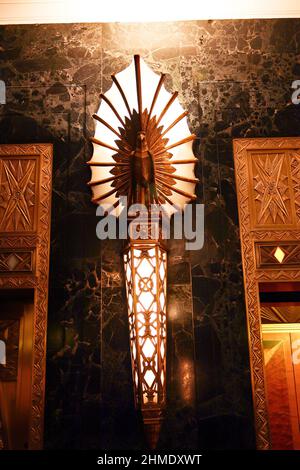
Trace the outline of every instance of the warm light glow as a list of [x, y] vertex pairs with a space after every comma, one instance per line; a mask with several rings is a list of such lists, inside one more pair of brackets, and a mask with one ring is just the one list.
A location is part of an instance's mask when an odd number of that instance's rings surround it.
[[[125, 2], [121, 0], [115, 0], [103, 8], [103, 4], [97, 0], [87, 0], [87, 3], [78, 0], [72, 1], [72, 8], [74, 11], [74, 2], [76, 5], [75, 9], [79, 11], [83, 18], [89, 17], [89, 21], [128, 22], [145, 22], [208, 19], [222, 18], [226, 19], [237, 18], [255, 18], [266, 17], [271, 18], [280, 14], [284, 17], [294, 14], [299, 10], [299, 0], [286, 0], [283, 4], [282, 0], [265, 0], [263, 3], [258, 0], [252, 0], [251, 4], [237, 0], [211, 0], [207, 2], [196, 0], [186, 0], [181, 2], [172, 0], [152, 0], [150, 4], [141, 6], [140, 0], [130, 0], [130, 2]], [[91, 5], [93, 15], [94, 21], [91, 17], [87, 4]]]
[[284, 251], [278, 246], [275, 251], [274, 253], [274, 257], [276, 258], [279, 263], [282, 263], [286, 255]]
[[273, 18], [300, 18], [299, 0], [271, 0], [244, 2], [237, 0], [211, 0], [207, 2], [196, 0], [186, 0], [182, 2], [170, 0], [153, 0], [148, 5], [136, 0], [125, 2], [121, 0], [116, 0], [103, 4], [103, 1], [94, 0], [41, 0], [19, 0], [12, 2], [6, 1], [1, 3], [1, 24], [41, 23], [96, 22], [141, 22], [213, 19]]
[[179, 368], [181, 380], [181, 393], [183, 401], [192, 405], [194, 397], [194, 373], [193, 362], [188, 359], [182, 359], [179, 364]]
[[135, 385], [135, 393], [136, 405], [141, 407], [142, 411], [150, 411], [161, 407], [165, 401], [166, 340], [166, 252], [158, 243], [152, 242], [141, 244], [132, 241], [124, 254], [130, 335], [133, 377]]

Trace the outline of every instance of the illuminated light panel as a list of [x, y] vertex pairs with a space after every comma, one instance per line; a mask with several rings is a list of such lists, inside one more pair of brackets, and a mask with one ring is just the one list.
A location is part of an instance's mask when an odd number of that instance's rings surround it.
[[[193, 142], [194, 138], [190, 132], [187, 118], [177, 96], [167, 109], [166, 106], [173, 94], [167, 91], [163, 83], [157, 96], [157, 88], [161, 79], [161, 74], [155, 73], [152, 69], [143, 59], [139, 58], [139, 62], [141, 81], [141, 94], [143, 113], [150, 118], [148, 129], [146, 127], [146, 138], [155, 163], [156, 173], [156, 185], [161, 195], [160, 205], [170, 215], [178, 210], [182, 210], [191, 198], [195, 197], [195, 188], [196, 182], [194, 170], [195, 164], [195, 159], [193, 151]], [[138, 109], [138, 104], [135, 61], [133, 60], [126, 68], [118, 72], [115, 76], [126, 97], [127, 106], [115, 82], [105, 94], [106, 99], [102, 99], [96, 115], [103, 121], [95, 118], [95, 131], [93, 145], [93, 154], [89, 163], [91, 167], [91, 180], [89, 184], [93, 194], [93, 201], [100, 205], [105, 209], [110, 209], [112, 215], [119, 216], [124, 207], [119, 195], [129, 195], [128, 206], [135, 202], [132, 189], [132, 153], [135, 149], [133, 143], [129, 144], [129, 150], [122, 150], [123, 154], [118, 153], [120, 142], [128, 145], [123, 136], [120, 140], [122, 132], [130, 137], [135, 121], [132, 116]], [[155, 134], [163, 148], [172, 147], [169, 151], [165, 150], [162, 158], [153, 141]], [[122, 168], [116, 166], [121, 162], [115, 162], [116, 155], [121, 158]], [[122, 181], [119, 191], [116, 190], [117, 180]], [[118, 117], [106, 100], [109, 100], [114, 109], [118, 111]], [[166, 184], [171, 184], [172, 190], [167, 189]], [[145, 262], [145, 270], [150, 269]], [[104, 124], [102, 117], [109, 126]], [[191, 140], [184, 141], [190, 136]], [[168, 172], [172, 172], [172, 178]], [[168, 199], [164, 198], [168, 193]], [[176, 144], [183, 141], [180, 145]], [[167, 111], [163, 112], [166, 107]]]
[[276, 258], [279, 263], [282, 263], [286, 255], [286, 253], [278, 246], [275, 251], [274, 253], [274, 257]]
[[146, 242], [140, 245], [131, 240], [129, 245], [124, 254], [124, 259], [130, 335], [132, 367], [135, 389], [135, 398], [136, 406], [141, 408], [143, 414], [154, 416], [158, 413], [165, 403], [166, 391], [165, 377], [166, 369], [166, 253], [158, 242]]

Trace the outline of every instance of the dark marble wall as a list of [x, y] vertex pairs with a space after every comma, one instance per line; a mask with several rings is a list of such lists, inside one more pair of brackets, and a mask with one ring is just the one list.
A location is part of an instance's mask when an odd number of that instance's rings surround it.
[[300, 135], [300, 106], [291, 105], [291, 82], [300, 78], [300, 20], [251, 20], [245, 21], [205, 21], [134, 25], [96, 24], [11, 26], [0, 27], [0, 78], [7, 83], [7, 104], [0, 106], [0, 143], [54, 142], [53, 198], [46, 407], [45, 446], [49, 448], [108, 448], [131, 449], [145, 447], [140, 420], [133, 409], [133, 402], [123, 278], [119, 253], [122, 245], [117, 241], [100, 242], [95, 236], [96, 217], [87, 186], [89, 172], [84, 164], [92, 153], [86, 138], [94, 132], [91, 115], [99, 106], [99, 93], [108, 89], [111, 83], [110, 74], [127, 66], [134, 53], [139, 53], [155, 70], [169, 73], [167, 88], [179, 90], [180, 103], [190, 111], [190, 128], [199, 137], [194, 150], [200, 162], [197, 169], [199, 202], [205, 202], [205, 245], [200, 252], [186, 252], [182, 242], [169, 242], [168, 409], [160, 443], [163, 448], [199, 448], [214, 449], [250, 448], [254, 446], [254, 438], [247, 338], [232, 150], [232, 137]]

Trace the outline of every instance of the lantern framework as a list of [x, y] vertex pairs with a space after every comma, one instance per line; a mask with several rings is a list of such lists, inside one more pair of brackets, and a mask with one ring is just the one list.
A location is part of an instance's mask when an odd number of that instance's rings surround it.
[[128, 310], [129, 327], [134, 391], [136, 408], [141, 410], [150, 447], [155, 447], [162, 420], [162, 412], [166, 403], [166, 327], [167, 323], [166, 314], [166, 252], [158, 241], [149, 240], [148, 242], [130, 241], [124, 252], [124, 260]]

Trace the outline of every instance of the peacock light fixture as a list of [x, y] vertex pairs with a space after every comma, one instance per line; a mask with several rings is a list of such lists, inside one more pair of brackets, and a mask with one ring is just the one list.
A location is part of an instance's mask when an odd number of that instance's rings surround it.
[[[102, 99], [98, 112], [93, 116], [96, 121], [95, 137], [91, 138], [94, 149], [92, 158], [89, 162], [92, 176], [89, 185], [92, 190], [94, 203], [109, 207], [109, 213], [117, 217], [126, 209], [130, 220], [130, 208], [138, 204], [146, 209], [139, 212], [139, 221], [132, 216], [129, 231], [129, 240], [123, 254], [127, 298], [133, 381], [136, 407], [141, 411], [150, 448], [156, 447], [166, 402], [166, 346], [167, 324], [167, 253], [161, 237], [161, 212], [170, 216], [176, 211], [183, 209], [186, 203], [196, 198], [194, 193], [197, 180], [194, 175], [195, 159], [191, 145], [196, 136], [189, 132], [186, 113], [178, 102], [178, 92], [170, 93], [164, 88], [165, 74], [158, 75], [151, 70], [137, 54], [129, 67], [112, 77], [113, 83], [107, 94], [101, 94]], [[137, 232], [141, 235], [138, 239], [134, 236]], [[127, 206], [123, 203], [127, 197]]]

